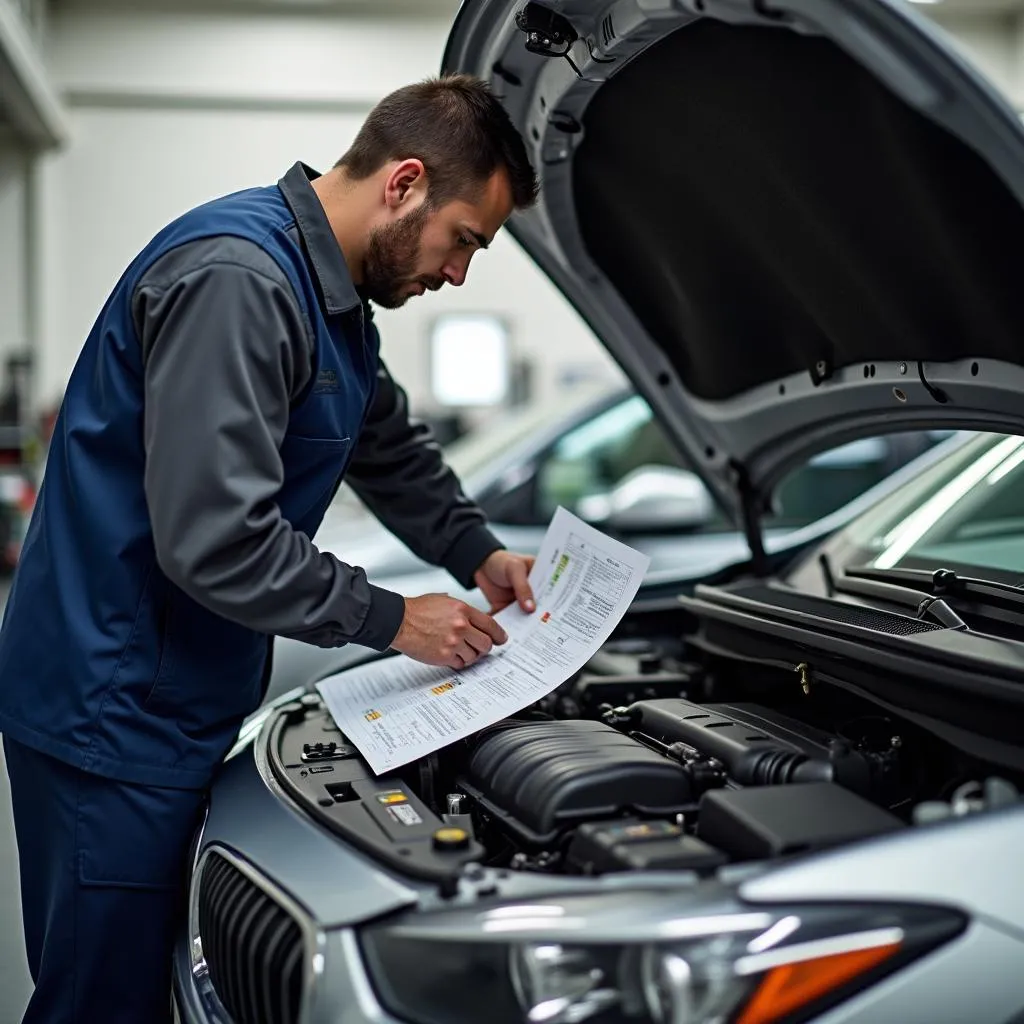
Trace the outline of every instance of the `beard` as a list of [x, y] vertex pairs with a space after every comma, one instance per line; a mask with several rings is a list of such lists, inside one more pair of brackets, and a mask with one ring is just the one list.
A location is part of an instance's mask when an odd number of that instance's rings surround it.
[[416, 276], [416, 267], [419, 259], [421, 236], [428, 217], [427, 203], [423, 203], [415, 210], [396, 222], [374, 230], [370, 237], [364, 262], [364, 276], [363, 289], [367, 297], [382, 308], [394, 309], [403, 305], [410, 296], [406, 290], [411, 284], [422, 283], [425, 288], [436, 290], [444, 283], [442, 278]]

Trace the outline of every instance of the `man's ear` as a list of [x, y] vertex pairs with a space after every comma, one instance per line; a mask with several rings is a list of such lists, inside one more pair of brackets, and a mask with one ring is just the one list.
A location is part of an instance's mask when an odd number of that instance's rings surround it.
[[385, 182], [384, 200], [389, 209], [397, 211], [404, 206], [411, 207], [417, 205], [426, 192], [426, 170], [422, 161], [416, 158], [408, 158], [394, 165]]

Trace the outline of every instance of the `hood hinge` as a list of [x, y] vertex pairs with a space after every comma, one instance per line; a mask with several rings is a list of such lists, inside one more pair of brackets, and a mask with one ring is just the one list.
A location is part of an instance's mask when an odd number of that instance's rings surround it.
[[579, 36], [567, 18], [541, 4], [532, 0], [515, 14], [515, 25], [526, 37], [525, 47], [529, 52], [546, 57], [566, 57]]
[[743, 531], [751, 552], [751, 565], [754, 575], [761, 577], [769, 574], [761, 527], [762, 497], [759, 491], [752, 484], [746, 467], [741, 463], [733, 461], [730, 465], [736, 490], [740, 498]]

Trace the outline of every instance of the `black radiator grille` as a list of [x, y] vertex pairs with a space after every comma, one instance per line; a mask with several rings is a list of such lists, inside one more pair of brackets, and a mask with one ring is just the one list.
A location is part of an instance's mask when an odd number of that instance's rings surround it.
[[198, 920], [203, 952], [214, 990], [235, 1024], [297, 1024], [300, 1013], [304, 964], [304, 945], [301, 927], [287, 910], [267, 894], [243, 872], [217, 853], [211, 853], [203, 868], [198, 899]]

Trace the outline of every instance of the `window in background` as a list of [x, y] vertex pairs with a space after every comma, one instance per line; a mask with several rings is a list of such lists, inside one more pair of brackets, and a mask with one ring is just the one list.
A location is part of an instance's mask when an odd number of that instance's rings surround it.
[[537, 517], [545, 521], [560, 504], [588, 520], [616, 531], [708, 528], [721, 518], [703, 484], [688, 469], [653, 416], [650, 408], [641, 396], [632, 396], [576, 427], [557, 442], [539, 467], [537, 494]]
[[437, 318], [433, 326], [430, 341], [430, 369], [432, 394], [441, 407], [487, 407], [503, 404], [510, 394], [510, 343], [507, 325], [498, 317], [485, 314], [452, 314]]

